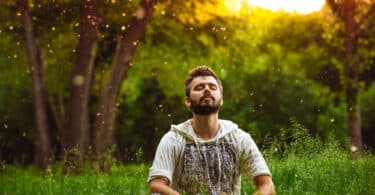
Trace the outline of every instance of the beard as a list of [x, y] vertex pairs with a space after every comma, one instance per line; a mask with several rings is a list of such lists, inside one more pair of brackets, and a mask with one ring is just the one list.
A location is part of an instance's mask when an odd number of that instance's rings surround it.
[[[198, 115], [208, 115], [213, 114], [218, 112], [220, 105], [219, 101], [216, 102], [214, 98], [213, 97], [209, 95], [206, 95], [200, 98], [199, 102], [197, 102], [189, 98], [191, 103], [190, 106], [191, 111], [195, 114]], [[202, 102], [203, 104], [205, 98], [207, 98], [207, 97], [211, 98], [213, 101], [214, 102], [210, 105], [211, 104], [206, 104], [202, 105]]]

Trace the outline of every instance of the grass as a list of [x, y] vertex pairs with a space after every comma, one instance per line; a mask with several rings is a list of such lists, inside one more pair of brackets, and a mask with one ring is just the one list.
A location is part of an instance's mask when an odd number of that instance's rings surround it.
[[[318, 154], [298, 155], [292, 154], [282, 158], [273, 155], [265, 154], [271, 170], [273, 174], [273, 178], [276, 188], [278, 194], [375, 194], [375, 157], [369, 155], [359, 160], [353, 161], [347, 153], [329, 148]], [[82, 174], [77, 176], [73, 175], [67, 176], [62, 174], [60, 169], [50, 170], [44, 174], [40, 174], [35, 168], [31, 167], [26, 169], [13, 166], [7, 166], [0, 171], [0, 193], [3, 194], [109, 194], [148, 194], [146, 182], [148, 171], [148, 165], [141, 164], [137, 165], [114, 166], [111, 172], [106, 174], [97, 172], [93, 170], [85, 170]], [[254, 188], [247, 178], [244, 177], [242, 184], [242, 194], [252, 194]]]
[[[285, 158], [272, 157], [268, 156], [267, 161], [273, 175], [273, 180], [276, 187], [277, 194], [361, 194], [375, 194], [375, 157], [368, 155], [361, 159], [352, 161], [350, 155], [342, 151], [328, 149], [319, 154], [299, 155], [289, 155]], [[250, 194], [254, 189], [251, 185], [248, 180], [243, 181], [242, 194]]]
[[0, 194], [31, 194], [35, 195], [40, 194], [118, 194], [147, 194], [148, 190], [146, 184], [146, 180], [148, 172], [148, 166], [142, 165], [128, 165], [126, 166], [117, 166], [113, 167], [111, 173], [106, 174], [97, 172], [92, 170], [86, 170], [80, 175], [71, 175], [67, 176], [62, 174], [60, 170], [52, 171], [48, 171], [44, 174], [40, 174], [35, 168], [31, 167], [27, 169], [23, 169], [12, 166], [5, 168], [0, 174]]
[[[276, 187], [277, 194], [365, 194], [375, 195], [375, 156], [370, 154], [364, 155], [361, 159], [353, 160], [348, 152], [340, 147], [335, 141], [331, 141], [327, 144], [324, 144], [318, 139], [311, 137], [302, 126], [297, 123], [293, 123], [291, 129], [285, 129], [281, 131], [281, 134], [269, 142], [269, 147], [263, 153], [273, 175], [273, 180]], [[46, 172], [42, 174], [32, 167], [26, 168], [22, 168], [12, 165], [7, 165], [1, 164], [0, 169], [0, 194], [76, 194], [148, 194], [147, 182], [148, 171], [149, 165], [142, 164], [134, 165], [117, 165], [112, 167], [110, 173], [102, 173], [98, 171], [92, 165], [88, 165], [81, 175], [63, 175], [61, 165], [56, 165]], [[245, 195], [254, 193], [254, 187], [246, 177], [243, 176], [241, 194]]]

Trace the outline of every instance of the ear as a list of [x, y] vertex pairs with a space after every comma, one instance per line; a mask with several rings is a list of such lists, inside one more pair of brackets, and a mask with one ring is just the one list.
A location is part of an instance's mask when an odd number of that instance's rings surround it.
[[223, 104], [223, 99], [222, 97], [220, 104], [221, 107]]
[[189, 108], [191, 104], [191, 102], [189, 98], [190, 97], [186, 97], [186, 95], [184, 101], [186, 106]]

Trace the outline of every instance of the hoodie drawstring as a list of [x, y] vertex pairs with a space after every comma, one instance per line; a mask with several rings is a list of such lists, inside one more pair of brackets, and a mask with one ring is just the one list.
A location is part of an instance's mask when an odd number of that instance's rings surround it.
[[220, 171], [222, 171], [221, 162], [221, 154], [219, 149], [218, 140], [218, 135], [216, 138], [216, 146], [215, 148], [218, 160], [219, 175], [218, 178], [218, 190], [221, 191], [221, 176], [222, 172]]
[[200, 150], [199, 144], [195, 136], [194, 138], [194, 142], [198, 152], [200, 159], [201, 161], [203, 157], [203, 155]]

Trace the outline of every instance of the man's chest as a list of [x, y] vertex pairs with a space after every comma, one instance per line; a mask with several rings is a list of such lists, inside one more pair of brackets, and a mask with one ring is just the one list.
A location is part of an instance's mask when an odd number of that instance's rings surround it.
[[233, 184], [235, 179], [238, 175], [239, 169], [235, 146], [231, 140], [221, 139], [216, 142], [206, 143], [196, 143], [192, 141], [187, 142], [183, 150], [182, 167], [182, 171], [179, 183], [179, 187], [186, 190], [186, 192], [196, 194], [203, 191], [209, 192], [210, 194], [214, 194], [223, 192], [230, 194], [233, 190]]

